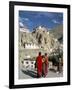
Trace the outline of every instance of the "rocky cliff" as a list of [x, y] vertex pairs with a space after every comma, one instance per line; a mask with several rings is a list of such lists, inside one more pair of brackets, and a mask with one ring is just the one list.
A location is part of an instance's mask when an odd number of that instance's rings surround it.
[[[24, 45], [24, 43], [33, 43], [37, 45], [42, 49], [44, 49], [44, 50], [51, 51], [53, 48], [58, 48], [60, 44], [60, 42], [57, 40], [60, 38], [62, 39], [61, 36], [62, 36], [62, 34], [60, 35], [60, 33], [58, 31], [59, 30], [61, 33], [63, 29], [62, 28], [59, 28], [57, 27], [56, 29], [50, 31], [48, 31], [48, 29], [46, 27], [43, 26], [39, 26], [33, 29], [33, 32], [29, 32], [28, 34], [27, 32], [20, 32], [19, 35], [20, 36], [19, 41], [21, 44], [22, 47]], [[60, 37], [58, 38], [58, 37]], [[60, 36], [59, 36], [60, 35]]]

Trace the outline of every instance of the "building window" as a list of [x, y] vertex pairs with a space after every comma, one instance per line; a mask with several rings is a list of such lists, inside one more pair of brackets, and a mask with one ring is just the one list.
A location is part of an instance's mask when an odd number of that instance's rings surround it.
[[33, 64], [33, 62], [30, 63]]
[[23, 61], [20, 62], [23, 64]]
[[31, 44], [30, 45], [31, 47]]
[[28, 64], [28, 62], [25, 63]]
[[33, 68], [33, 65], [30, 66]]

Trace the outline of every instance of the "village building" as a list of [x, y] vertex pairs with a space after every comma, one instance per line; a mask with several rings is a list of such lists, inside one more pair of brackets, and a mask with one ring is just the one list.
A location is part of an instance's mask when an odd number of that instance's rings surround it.
[[36, 28], [38, 30], [47, 31], [47, 27], [46, 29], [44, 26], [40, 26]]
[[49, 31], [47, 31], [48, 36], [49, 35]]
[[55, 40], [54, 38], [55, 42], [59, 41], [55, 38]]
[[[35, 69], [35, 66], [36, 60], [32, 60], [29, 56], [28, 58], [24, 59], [22, 63], [24, 68], [29, 69]], [[49, 69], [53, 69], [53, 65], [52, 61], [47, 62], [49, 63], [48, 68]]]
[[24, 48], [27, 49], [39, 49], [39, 48], [36, 44], [32, 43], [24, 43]]
[[53, 65], [52, 61], [49, 61], [49, 65], [48, 68], [51, 69], [53, 68]]
[[25, 60], [24, 58], [23, 64], [24, 68], [29, 69], [35, 69], [35, 62], [37, 61], [30, 59], [32, 58], [26, 58]]

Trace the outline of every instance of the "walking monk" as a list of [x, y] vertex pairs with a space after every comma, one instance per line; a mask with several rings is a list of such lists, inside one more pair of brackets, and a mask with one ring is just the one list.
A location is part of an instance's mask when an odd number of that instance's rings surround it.
[[47, 75], [48, 71], [48, 57], [46, 52], [45, 54], [45, 75]]
[[39, 54], [37, 58], [37, 76], [38, 78], [42, 76], [42, 59], [41, 52], [39, 52]]
[[42, 76], [45, 77], [46, 76], [45, 71], [45, 58], [43, 54], [42, 59]]

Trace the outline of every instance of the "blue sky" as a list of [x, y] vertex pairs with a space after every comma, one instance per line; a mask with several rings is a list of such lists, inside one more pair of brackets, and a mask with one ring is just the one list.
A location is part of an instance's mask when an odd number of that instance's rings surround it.
[[37, 26], [42, 25], [48, 28], [49, 29], [51, 29], [61, 24], [63, 24], [63, 13], [49, 12], [42, 12], [38, 11], [40, 12], [36, 11], [19, 11], [19, 23], [20, 27], [25, 27], [25, 26], [29, 28], [30, 31], [32, 31], [34, 27], [35, 28]]

